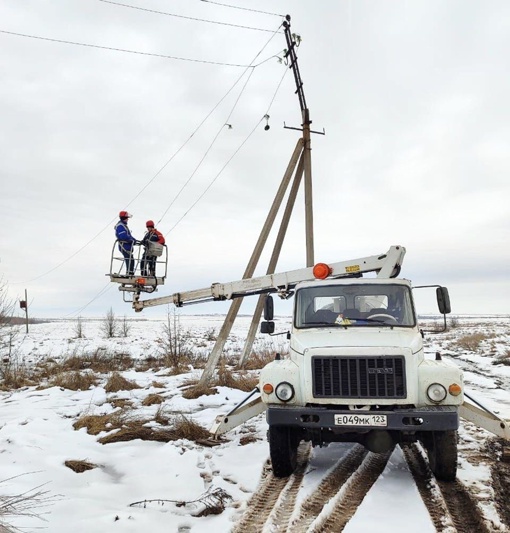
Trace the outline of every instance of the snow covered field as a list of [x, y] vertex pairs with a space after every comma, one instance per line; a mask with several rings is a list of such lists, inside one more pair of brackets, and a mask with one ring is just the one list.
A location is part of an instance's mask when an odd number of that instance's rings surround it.
[[[141, 388], [107, 392], [108, 373], [96, 375], [97, 383], [86, 390], [73, 390], [52, 384], [52, 376], [40, 383], [0, 392], [0, 498], [23, 494], [31, 501], [25, 516], [0, 515], [4, 521], [24, 531], [48, 531], [52, 533], [119, 532], [229, 532], [240, 517], [257, 486], [268, 455], [265, 418], [261, 415], [226, 436], [229, 440], [212, 449], [183, 438], [167, 442], [135, 440], [102, 444], [97, 440], [115, 431], [106, 429], [96, 435], [88, 433], [86, 426], [76, 430], [72, 424], [86, 415], [106, 415], [128, 408], [131, 416], [156, 421], [161, 414], [168, 418], [183, 415], [208, 429], [216, 416], [227, 412], [247, 394], [243, 391], [219, 385], [215, 394], [189, 399], [183, 398], [184, 384], [200, 377], [201, 369], [189, 367], [185, 373], [171, 375], [166, 368], [150, 368], [150, 360], [146, 365], [122, 370], [121, 375]], [[52, 360], [58, 363], [71, 358], [101, 354], [140, 361], [158, 357], [165, 344], [165, 320], [128, 320], [126, 337], [104, 338], [101, 320], [81, 320], [82, 338], [77, 338], [77, 321], [56, 321], [31, 325], [27, 336], [23, 325], [12, 339], [10, 361], [5, 360], [2, 368], [20, 372]], [[510, 316], [486, 317], [464, 316], [456, 319], [446, 333], [427, 336], [429, 357], [439, 351], [464, 369], [467, 389], [485, 405], [510, 420], [510, 365], [501, 363], [510, 361]], [[436, 531], [401, 452], [397, 446], [384, 470], [345, 529], [349, 533], [409, 531], [409, 525], [417, 533]], [[483, 515], [494, 531], [509, 531], [498, 512], [486, 449], [491, 435], [467, 423], [462, 426], [458, 478], [474, 495]], [[223, 320], [222, 316], [182, 316], [178, 318], [181, 335], [194, 353], [203, 358], [209, 353]], [[298, 502], [310, 494], [342, 454], [348, 453], [350, 445], [336, 443], [326, 448], [314, 449], [298, 496]], [[239, 317], [225, 349], [228, 358], [239, 356], [251, 318]], [[283, 337], [258, 337], [254, 349], [256, 353], [285, 352]], [[223, 494], [226, 507], [219, 515], [195, 516], [211, 505], [203, 499], [205, 494]], [[95, 467], [78, 474], [65, 465], [66, 461], [86, 461]], [[276, 331], [284, 331], [290, 319], [277, 319]], [[152, 394], [163, 402], [151, 404], [145, 401]]]

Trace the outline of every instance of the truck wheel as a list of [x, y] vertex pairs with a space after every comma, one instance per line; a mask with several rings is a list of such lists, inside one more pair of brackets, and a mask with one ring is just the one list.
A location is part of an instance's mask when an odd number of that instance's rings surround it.
[[426, 441], [426, 445], [430, 467], [436, 478], [441, 481], [451, 482], [456, 480], [457, 464], [457, 431], [436, 431], [431, 433]]
[[274, 476], [278, 478], [282, 478], [290, 476], [294, 471], [297, 465], [297, 450], [299, 443], [296, 430], [292, 428], [283, 426], [269, 426], [269, 442], [270, 454]]

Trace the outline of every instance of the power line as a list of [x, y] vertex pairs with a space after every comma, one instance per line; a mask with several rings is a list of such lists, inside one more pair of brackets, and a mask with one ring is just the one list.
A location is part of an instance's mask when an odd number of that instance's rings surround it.
[[1, 33], [22, 37], [60, 43], [106, 50], [139, 55], [155, 57], [174, 60], [216, 65], [223, 66], [250, 68], [248, 65], [237, 64], [188, 58], [145, 52], [131, 50], [118, 48], [71, 41], [51, 38], [20, 33], [3, 30], [0, 30]]
[[90, 301], [76, 311], [73, 311], [63, 316], [63, 318], [66, 318], [70, 316], [79, 314], [80, 313], [84, 310], [92, 303], [101, 296], [103, 295], [110, 290], [111, 290], [112, 286], [111, 282], [108, 282]]
[[[170, 163], [190, 141], [193, 137], [200, 129], [208, 119], [238, 84], [249, 69], [254, 69], [266, 61], [256, 65], [252, 65], [257, 58], [269, 44], [276, 34], [281, 26], [281, 24], [253, 59], [250, 65], [246, 66], [243, 72], [236, 80], [223, 96], [214, 106], [185, 141], [166, 162], [133, 198], [126, 205], [127, 208], [135, 201], [164, 170]], [[36, 281], [58, 269], [77, 255], [93, 242], [100, 235], [109, 228], [118, 218], [114, 217], [106, 225], [78, 250], [64, 260], [59, 263], [54, 267], [34, 278], [19, 282], [12, 282], [15, 284], [27, 283]]]
[[161, 222], [177, 199], [179, 198], [181, 194], [199, 169], [216, 142], [220, 134], [224, 129], [225, 126], [229, 121], [252, 75], [254, 71], [252, 70], [240, 92], [229, 114], [224, 123], [219, 129], [216, 134], [203, 156], [187, 180], [178, 192], [164, 212], [159, 219], [158, 224]]
[[276, 88], [265, 114], [257, 123], [250, 133], [223, 166], [221, 169], [209, 184], [203, 192], [197, 199], [189, 208], [177, 221], [171, 229], [167, 233], [173, 231], [177, 226], [184, 218], [198, 203], [205, 195], [219, 177], [241, 149], [251, 137], [263, 120], [267, 117], [270, 110], [278, 92], [285, 77], [289, 70], [286, 69]]
[[232, 5], [209, 0], [202, 0], [200, 1], [204, 2], [217, 5], [224, 7], [232, 8], [242, 10], [258, 13], [281, 17], [285, 17], [285, 15], [283, 15], [275, 13], [263, 11]]
[[236, 150], [209, 184], [203, 192], [184, 214], [183, 214], [169, 231], [170, 232], [174, 230], [175, 228], [184, 218], [197, 204], [205, 195], [222, 173], [228, 165], [246, 143], [256, 130], [264, 118], [262, 117], [255, 126], [249, 134]]
[[[229, 114], [217, 132], [208, 148], [188, 179], [181, 188], [159, 219], [158, 224], [161, 222], [169, 210], [189, 183], [200, 167], [223, 130], [226, 123], [228, 123], [249, 81], [254, 70], [252, 70], [232, 108]], [[249, 64], [252, 65], [263, 51], [269, 44], [280, 28], [278, 28]]]
[[149, 9], [117, 2], [110, 0], [98, 0], [101, 2], [124, 7], [147, 12], [179, 18], [196, 21], [233, 27], [243, 29], [273, 33], [273, 30], [249, 26], [241, 25], [219, 21], [217, 21], [199, 18], [181, 15]]

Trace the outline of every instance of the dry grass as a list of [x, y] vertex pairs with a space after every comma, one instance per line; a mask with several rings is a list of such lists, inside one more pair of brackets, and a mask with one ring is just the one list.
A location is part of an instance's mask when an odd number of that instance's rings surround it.
[[250, 375], [248, 373], [241, 371], [235, 373], [226, 365], [224, 360], [222, 358], [218, 367], [217, 374], [214, 384], [217, 386], [224, 386], [247, 392], [252, 391], [258, 384], [258, 378]]
[[133, 403], [132, 400], [125, 398], [112, 398], [114, 399], [109, 399], [108, 402], [109, 403], [115, 408], [119, 408], [121, 409], [128, 408], [132, 407]]
[[257, 434], [250, 434], [244, 435], [240, 438], [239, 443], [242, 446], [261, 440], [255, 435]]
[[165, 428], [154, 428], [144, 425], [146, 421], [140, 420], [132, 420], [117, 431], [104, 436], [97, 440], [102, 444], [106, 444], [118, 442], [124, 442], [138, 439], [148, 441], [168, 442], [174, 440], [172, 430]]
[[50, 386], [56, 386], [75, 391], [82, 390], [82, 391], [87, 390], [92, 386], [97, 385], [98, 379], [96, 375], [90, 372], [70, 371], [72, 372], [60, 372], [50, 380]]
[[23, 365], [19, 365], [15, 363], [8, 362], [0, 366], [0, 377], [1, 381], [0, 386], [0, 390], [4, 390], [4, 391], [16, 389], [26, 386], [31, 386], [36, 384], [33, 377], [30, 374], [27, 368]]
[[74, 423], [73, 427], [77, 430], [85, 427], [90, 435], [97, 435], [103, 432], [109, 432], [97, 440], [102, 444], [125, 441], [129, 441], [137, 439], [150, 441], [167, 442], [182, 439], [186, 439], [194, 441], [210, 437], [209, 432], [204, 428], [191, 419], [181, 415], [169, 417], [165, 415], [162, 405], [153, 419], [149, 418], [138, 418], [134, 416], [133, 411], [120, 410], [107, 415], [84, 415]]
[[135, 382], [124, 378], [121, 374], [117, 372], [113, 372], [109, 378], [105, 386], [105, 390], [107, 393], [138, 389], [142, 388]]
[[213, 386], [206, 384], [200, 384], [195, 381], [188, 384], [187, 388], [184, 391], [182, 395], [184, 399], [195, 399], [201, 396], [206, 395], [213, 395], [218, 393], [217, 389]]
[[253, 352], [247, 359], [243, 367], [246, 370], [252, 370], [261, 369], [265, 367], [270, 362], [274, 361], [276, 354], [277, 353], [271, 350], [261, 351]]
[[120, 410], [106, 415], [85, 415], [79, 418], [73, 425], [74, 429], [78, 430], [84, 427], [87, 429], [87, 433], [93, 435], [97, 435], [102, 432], [122, 428], [129, 419], [129, 415], [130, 411], [124, 410]]
[[91, 354], [78, 355], [75, 353], [65, 358], [59, 362], [54, 359], [50, 359], [38, 364], [35, 371], [39, 379], [46, 379], [50, 380], [62, 372], [73, 371], [77, 372], [82, 371], [91, 371], [97, 373], [109, 373], [117, 371], [123, 371], [132, 368], [134, 363], [130, 356], [122, 353], [118, 354], [112, 354], [98, 348], [95, 353]]
[[462, 349], [475, 352], [479, 349], [481, 342], [491, 337], [487, 335], [482, 333], [473, 333], [459, 338], [457, 341], [457, 345]]
[[82, 460], [66, 460], [64, 465], [77, 473], [82, 473], [86, 471], [94, 469], [98, 467], [98, 465]]
[[171, 421], [171, 425], [167, 427], [155, 427], [146, 425], [149, 421], [141, 419], [132, 419], [127, 421], [118, 431], [109, 434], [97, 440], [102, 444], [129, 441], [137, 439], [149, 441], [166, 442], [184, 439], [194, 441], [210, 437], [210, 433], [206, 429], [187, 417], [181, 415], [176, 417]]
[[198, 424], [193, 420], [182, 415], [178, 415], [173, 421], [173, 427], [175, 434], [175, 440], [184, 439], [195, 441], [208, 438], [211, 436], [208, 430]]
[[149, 394], [142, 402], [143, 407], [144, 406], [149, 406], [162, 403], [166, 400], [165, 399], [164, 397], [158, 394]]

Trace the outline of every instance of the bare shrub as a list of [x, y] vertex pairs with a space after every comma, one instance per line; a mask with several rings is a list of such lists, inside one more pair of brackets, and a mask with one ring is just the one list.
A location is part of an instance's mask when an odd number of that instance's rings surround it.
[[486, 334], [480, 333], [475, 333], [466, 335], [458, 339], [457, 343], [462, 349], [472, 351], [474, 352], [478, 350], [481, 342], [489, 338]]
[[[58, 498], [51, 496], [48, 490], [43, 490], [43, 487], [47, 484], [43, 484], [26, 491], [9, 495], [0, 494], [0, 533], [12, 533], [19, 532], [20, 530], [6, 523], [7, 517], [21, 516], [34, 517], [43, 520], [37, 510], [46, 507], [55, 502]], [[21, 476], [14, 477], [0, 481], [0, 483], [5, 484], [11, 480]]]
[[106, 338], [111, 338], [115, 337], [117, 332], [118, 326], [118, 322], [112, 308], [110, 307], [101, 324], [101, 330]]
[[215, 341], [217, 340], [217, 336], [215, 330], [216, 329], [212, 327], [205, 331], [204, 337], [206, 341]]
[[155, 341], [159, 344], [162, 353], [165, 365], [177, 372], [181, 373], [190, 362], [193, 355], [189, 347], [190, 333], [181, 327], [179, 315], [174, 310], [167, 313], [167, 321], [163, 326], [163, 335]]
[[61, 372], [51, 379], [51, 386], [57, 386], [76, 391], [81, 390], [87, 390], [92, 386], [97, 385], [98, 379], [96, 375], [90, 372], [70, 371], [72, 372]]
[[83, 320], [81, 316], [78, 316], [77, 319], [74, 330], [75, 336], [76, 338], [80, 339], [84, 338], [83, 324]]
[[123, 390], [128, 390], [139, 389], [142, 387], [135, 382], [124, 378], [121, 374], [117, 372], [113, 372], [109, 378], [105, 386], [105, 390], [107, 393], [116, 392]]
[[77, 473], [82, 473], [86, 471], [94, 469], [98, 467], [98, 465], [89, 462], [84, 460], [65, 460], [64, 465], [72, 470]]
[[131, 324], [127, 319], [125, 315], [120, 325], [120, 330], [121, 336], [126, 338], [128, 337], [131, 330]]
[[15, 307], [15, 303], [13, 299], [9, 298], [8, 293], [8, 287], [6, 282], [2, 279], [0, 279], [0, 355], [3, 361], [5, 361], [11, 357], [14, 338], [19, 330], [11, 325], [11, 321]]
[[459, 318], [456, 316], [451, 316], [448, 321], [448, 325], [449, 329], [455, 329], [459, 327], [460, 323]]

